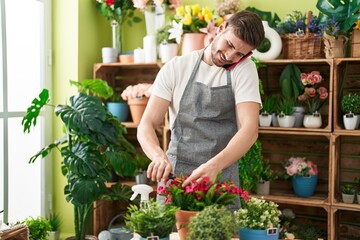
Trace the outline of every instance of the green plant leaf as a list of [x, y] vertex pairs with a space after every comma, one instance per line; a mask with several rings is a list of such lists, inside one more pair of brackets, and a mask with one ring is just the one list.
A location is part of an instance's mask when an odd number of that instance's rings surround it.
[[41, 109], [48, 103], [50, 99], [49, 97], [49, 93], [47, 89], [43, 89], [41, 93], [39, 94], [39, 98], [34, 98], [32, 102], [30, 107], [28, 107], [26, 115], [24, 116], [22, 120], [22, 124], [24, 127], [23, 132], [30, 132], [30, 127], [33, 125], [35, 127], [37, 122], [37, 118], [40, 114]]
[[77, 86], [80, 92], [86, 94], [90, 93], [95, 95], [101, 98], [107, 99], [111, 97], [113, 95], [113, 91], [112, 87], [110, 87], [106, 81], [96, 78], [98, 79], [87, 79], [83, 80], [80, 82], [72, 80], [70, 80], [70, 84], [73, 85]]
[[128, 152], [122, 151], [119, 151], [115, 152], [107, 152], [105, 153], [108, 160], [113, 167], [117, 175], [121, 177], [128, 176], [134, 176], [134, 175], [136, 168], [135, 161], [134, 163], [133, 158]]

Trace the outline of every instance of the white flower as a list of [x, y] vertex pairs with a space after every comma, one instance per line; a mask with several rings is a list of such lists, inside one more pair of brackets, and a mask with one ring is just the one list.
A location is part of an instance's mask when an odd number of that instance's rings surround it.
[[167, 31], [170, 33], [169, 38], [169, 40], [174, 39], [176, 39], [177, 44], [180, 44], [181, 40], [181, 37], [183, 33], [183, 26], [182, 22], [177, 23], [174, 19], [172, 22], [172, 28]]

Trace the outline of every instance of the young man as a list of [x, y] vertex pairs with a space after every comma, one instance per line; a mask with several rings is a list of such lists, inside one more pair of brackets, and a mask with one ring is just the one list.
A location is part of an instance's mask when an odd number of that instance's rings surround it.
[[[183, 183], [187, 185], [192, 180], [200, 182], [207, 176], [212, 184], [218, 173], [222, 171], [222, 180], [232, 180], [238, 185], [239, 181], [237, 160], [245, 154], [258, 137], [258, 115], [261, 103], [259, 91], [258, 76], [256, 67], [249, 57], [252, 50], [259, 46], [264, 37], [264, 31], [261, 19], [253, 12], [243, 11], [233, 15], [230, 19], [219, 26], [218, 33], [212, 43], [204, 49], [174, 58], [162, 67], [151, 89], [151, 96], [137, 131], [137, 136], [143, 150], [152, 161], [148, 168], [147, 174], [153, 181], [166, 182], [170, 173], [177, 175], [181, 173], [191, 176]], [[171, 137], [168, 150], [165, 154], [161, 148], [155, 130], [163, 121], [165, 114], [168, 110], [170, 115]]]

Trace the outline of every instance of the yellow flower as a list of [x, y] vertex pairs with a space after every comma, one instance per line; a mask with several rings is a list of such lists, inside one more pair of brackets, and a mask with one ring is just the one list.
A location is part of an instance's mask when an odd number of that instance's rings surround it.
[[218, 17], [215, 21], [215, 26], [217, 26], [217, 27], [221, 25], [224, 21], [225, 20], [221, 17]]
[[356, 24], [353, 29], [356, 30], [360, 30], [360, 20], [359, 20], [354, 24]]
[[212, 21], [212, 13], [207, 13], [203, 16], [205, 16], [205, 21], [208, 22]]
[[199, 4], [196, 4], [191, 6], [192, 12], [192, 16], [194, 16], [198, 15], [198, 14], [201, 10], [201, 8]]
[[191, 15], [187, 14], [186, 13], [183, 19], [182, 18], [182, 23], [185, 25], [191, 25], [192, 23], [192, 19]]
[[185, 11], [184, 6], [180, 6], [176, 8], [176, 15], [180, 17], [183, 17], [185, 13]]
[[185, 14], [193, 15], [192, 14], [191, 6], [189, 5], [185, 5]]

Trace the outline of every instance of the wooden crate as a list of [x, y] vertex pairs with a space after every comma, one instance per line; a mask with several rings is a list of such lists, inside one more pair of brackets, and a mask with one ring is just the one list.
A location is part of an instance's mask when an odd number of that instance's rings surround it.
[[333, 88], [333, 59], [312, 59], [310, 60], [280, 60], [262, 61], [263, 65], [259, 70], [259, 77], [262, 81], [264, 91], [266, 96], [274, 94], [281, 94], [281, 90], [279, 82], [280, 76], [285, 67], [289, 64], [295, 64], [300, 68], [301, 72], [308, 73], [312, 71], [319, 71], [322, 76], [324, 81], [320, 84], [328, 89], [329, 95], [327, 103], [323, 105], [320, 111], [322, 118], [323, 123], [321, 129], [310, 129], [302, 127], [300, 128], [291, 128], [269, 127], [261, 128], [266, 129], [284, 130], [287, 131], [291, 129], [302, 131], [332, 132], [332, 110]]
[[273, 170], [279, 173], [284, 173], [285, 171], [282, 164], [289, 158], [293, 156], [305, 157], [317, 164], [319, 171], [319, 177], [314, 196], [306, 199], [299, 199], [293, 192], [291, 180], [287, 180], [279, 179], [271, 182], [271, 195], [269, 199], [277, 199], [277, 201], [284, 203], [293, 203], [302, 202], [302, 204], [313, 206], [321, 206], [330, 204], [329, 197], [329, 179], [331, 178], [329, 170], [330, 162], [330, 151], [329, 147], [330, 143], [330, 134], [317, 135], [309, 134], [296, 135], [290, 132], [283, 133], [275, 132], [274, 133], [261, 131], [259, 138], [262, 144], [264, 159], [268, 159]]
[[345, 240], [360, 239], [360, 212], [344, 210], [334, 209], [332, 210], [334, 217], [334, 225], [333, 223], [334, 228], [332, 230], [331, 235], [332, 235], [330, 239], [338, 239], [342, 240], [343, 239]]
[[[353, 130], [345, 130], [343, 122], [343, 113], [341, 109], [341, 102], [342, 96], [346, 95], [346, 94], [351, 92], [360, 94], [360, 58], [346, 58], [342, 59], [334, 59], [334, 79], [337, 79], [334, 82], [334, 130], [343, 130], [348, 132]], [[354, 130], [359, 132], [359, 129]]]
[[29, 231], [28, 227], [24, 224], [20, 224], [18, 225], [12, 226], [11, 228], [3, 231], [0, 231], [0, 240], [28, 240], [29, 238]]
[[351, 43], [351, 57], [355, 58], [359, 58], [360, 56], [360, 30], [355, 30], [352, 32]]

